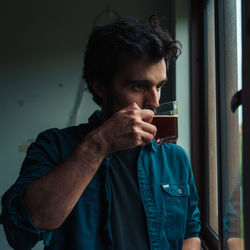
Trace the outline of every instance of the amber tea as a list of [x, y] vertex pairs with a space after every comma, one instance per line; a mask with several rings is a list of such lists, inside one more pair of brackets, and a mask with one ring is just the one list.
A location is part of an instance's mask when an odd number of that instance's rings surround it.
[[172, 142], [176, 143], [176, 142], [178, 138], [178, 115], [155, 115], [152, 122], [157, 128], [157, 132], [155, 138], [156, 142], [159, 144], [167, 143]]

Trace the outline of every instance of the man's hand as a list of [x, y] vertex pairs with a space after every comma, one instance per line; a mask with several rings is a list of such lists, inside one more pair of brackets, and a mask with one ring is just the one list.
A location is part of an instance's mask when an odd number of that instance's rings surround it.
[[232, 237], [234, 238], [229, 238], [227, 241], [229, 249], [232, 250], [243, 250], [244, 248], [244, 240], [242, 238]]
[[151, 142], [154, 137], [156, 133], [156, 127], [151, 124], [154, 114], [154, 112], [148, 109], [140, 109], [136, 103], [133, 103], [125, 108], [120, 110], [107, 120], [96, 130], [92, 132], [91, 136], [94, 141], [98, 140], [107, 153], [123, 150], [134, 147], [138, 146], [142, 146], [147, 144]]
[[201, 244], [200, 238], [196, 237], [192, 237], [192, 238], [185, 239], [184, 241], [182, 250], [200, 250]]

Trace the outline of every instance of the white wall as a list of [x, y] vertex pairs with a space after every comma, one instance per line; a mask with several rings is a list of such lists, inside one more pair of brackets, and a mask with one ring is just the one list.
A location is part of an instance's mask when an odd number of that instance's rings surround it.
[[190, 61], [189, 54], [189, 18], [190, 0], [176, 0], [176, 39], [182, 43], [182, 54], [178, 59], [176, 63], [176, 98], [178, 102], [178, 129], [179, 135], [178, 144], [184, 148], [187, 152], [190, 157], [191, 155], [191, 140], [190, 136], [191, 132], [190, 109], [190, 69], [189, 65]]
[[[16, 179], [25, 155], [25, 149], [36, 137], [39, 132], [52, 127], [64, 127], [68, 125], [72, 115], [81, 84], [83, 51], [94, 20], [98, 14], [107, 7], [108, 2], [95, 0], [54, 1], [21, 1], [15, 0], [1, 2], [0, 17], [1, 29], [0, 52], [0, 150], [1, 163], [0, 168], [0, 194], [1, 196]], [[136, 1], [131, 0], [123, 1], [111, 0], [108, 5], [113, 9], [119, 12], [122, 16], [127, 15], [141, 17], [146, 17], [153, 13], [164, 15], [168, 14], [167, 1], [140, 0]], [[77, 123], [86, 122], [89, 115], [96, 107], [88, 93], [84, 92]], [[9, 249], [1, 225], [0, 230], [0, 249], [5, 250]], [[41, 243], [34, 249], [42, 249]]]

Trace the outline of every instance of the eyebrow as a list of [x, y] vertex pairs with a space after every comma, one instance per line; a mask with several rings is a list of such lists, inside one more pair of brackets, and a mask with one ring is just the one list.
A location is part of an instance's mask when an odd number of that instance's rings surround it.
[[[146, 79], [141, 79], [135, 80], [129, 79], [125, 82], [127, 82], [131, 84], [142, 84], [151, 85], [151, 86], [155, 84], [151, 81]], [[156, 85], [156, 86], [160, 86], [164, 85], [167, 81], [168, 80], [167, 78], [163, 80]]]

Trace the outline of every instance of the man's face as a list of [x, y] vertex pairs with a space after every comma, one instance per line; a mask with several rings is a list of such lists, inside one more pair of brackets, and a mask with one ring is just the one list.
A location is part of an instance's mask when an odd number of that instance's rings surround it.
[[118, 74], [114, 78], [111, 88], [106, 91], [104, 97], [103, 107], [103, 111], [105, 118], [109, 117], [116, 112], [134, 102], [142, 109], [158, 107], [161, 93], [161, 88], [166, 81], [166, 65], [164, 59], [163, 59], [158, 62], [154, 62], [147, 58], [140, 59], [136, 59], [132, 57], [125, 57], [123, 65], [124, 65]]

